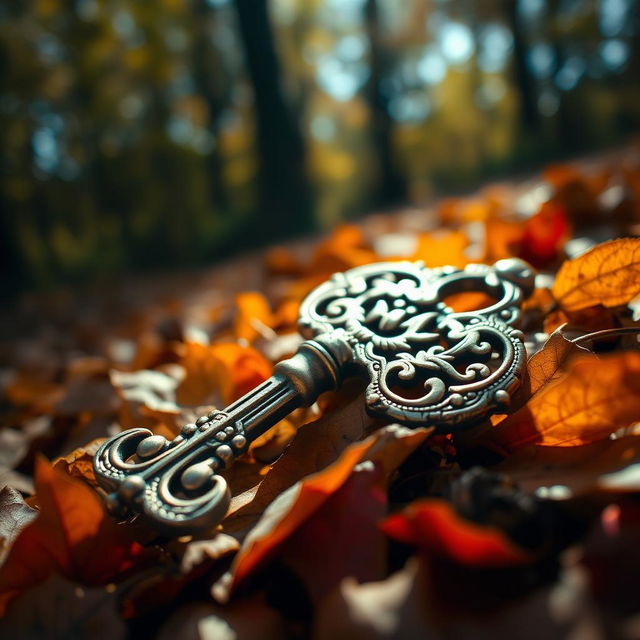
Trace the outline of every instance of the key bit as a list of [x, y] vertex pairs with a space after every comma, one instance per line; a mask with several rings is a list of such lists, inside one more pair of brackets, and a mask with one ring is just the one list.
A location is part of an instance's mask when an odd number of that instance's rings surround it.
[[[344, 377], [358, 374], [369, 378], [364, 400], [370, 413], [410, 426], [432, 426], [444, 433], [464, 429], [495, 410], [505, 411], [512, 393], [519, 387], [526, 359], [522, 333], [518, 330], [521, 301], [533, 291], [535, 274], [529, 264], [515, 258], [488, 265], [468, 265], [464, 270], [451, 267], [429, 269], [419, 262], [375, 263], [339, 273], [313, 290], [301, 304], [299, 326], [305, 339], [294, 356], [275, 365], [273, 376], [222, 411], [215, 411], [184, 427], [172, 441], [141, 428], [125, 431], [105, 441], [94, 457], [95, 478], [107, 493], [108, 509], [121, 518], [137, 514], [161, 532], [173, 536], [210, 528], [224, 519], [231, 497], [226, 481], [216, 472], [229, 466], [255, 439], [295, 409], [313, 404], [322, 392], [339, 388]], [[445, 301], [454, 294], [473, 291], [487, 294], [492, 304], [474, 311], [454, 312]]]

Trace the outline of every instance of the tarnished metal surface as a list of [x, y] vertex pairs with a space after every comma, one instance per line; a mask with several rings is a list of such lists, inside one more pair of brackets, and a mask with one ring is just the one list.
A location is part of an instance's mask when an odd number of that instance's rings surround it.
[[[450, 268], [428, 269], [421, 264], [406, 262], [371, 264], [338, 274], [314, 290], [301, 305], [299, 325], [307, 338], [293, 357], [277, 364], [272, 377], [223, 411], [216, 411], [185, 426], [172, 442], [141, 428], [120, 433], [103, 444], [93, 461], [97, 478], [108, 494], [109, 508], [120, 517], [137, 513], [163, 532], [175, 535], [213, 526], [224, 517], [231, 497], [225, 480], [215, 472], [231, 464], [255, 438], [296, 408], [312, 404], [323, 391], [338, 388], [344, 375], [368, 375], [366, 401], [369, 411], [411, 426], [435, 426], [444, 433], [464, 428], [493, 410], [504, 410], [520, 381], [525, 361], [522, 334], [517, 330], [521, 302], [533, 289], [534, 271], [524, 262], [510, 258], [492, 266], [472, 265], [463, 270]], [[492, 298], [489, 307], [456, 314], [446, 303], [448, 296], [469, 291], [481, 292]]]

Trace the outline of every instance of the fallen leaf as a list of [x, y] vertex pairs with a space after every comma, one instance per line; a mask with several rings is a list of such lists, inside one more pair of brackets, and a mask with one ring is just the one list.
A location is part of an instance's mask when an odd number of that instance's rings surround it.
[[464, 267], [469, 261], [465, 253], [469, 240], [466, 234], [461, 231], [447, 231], [428, 233], [423, 233], [418, 236], [417, 247], [410, 260], [419, 260], [424, 262], [426, 266], [431, 268], [447, 265], [459, 267]]
[[351, 445], [336, 462], [325, 469], [309, 476], [299, 483], [294, 485], [278, 496], [268, 507], [259, 521], [246, 538], [234, 562], [231, 571], [233, 577], [230, 587], [230, 592], [234, 591], [247, 577], [268, 560], [302, 523], [306, 521], [350, 476], [355, 465], [363, 459], [364, 455], [373, 443], [373, 437], [362, 442]]
[[271, 311], [270, 305], [262, 293], [253, 291], [239, 293], [236, 297], [236, 306], [237, 310], [234, 325], [234, 332], [237, 339], [245, 340], [249, 343], [253, 343], [258, 337], [264, 336], [265, 332], [273, 332], [272, 328], [275, 323], [274, 316]]
[[117, 595], [112, 588], [86, 588], [57, 575], [52, 575], [43, 582], [17, 598], [10, 605], [4, 616], [0, 618], [0, 636], [7, 638], [19, 638], [23, 640], [40, 640], [45, 637], [50, 638], [90, 638], [96, 640], [125, 640], [129, 635], [125, 622], [121, 618], [118, 605]]
[[377, 422], [367, 414], [362, 398], [358, 394], [347, 406], [334, 411], [325, 412], [322, 418], [299, 428], [292, 442], [279, 459], [273, 464], [271, 469], [259, 486], [251, 490], [248, 495], [236, 494], [233, 499], [225, 523], [225, 529], [235, 531], [242, 529], [255, 521], [278, 495], [308, 474], [321, 470], [334, 462], [348, 445], [362, 439]]
[[320, 471], [306, 477], [279, 495], [268, 507], [258, 522], [245, 539], [231, 569], [232, 579], [228, 592], [233, 592], [247, 577], [274, 555], [286, 540], [305, 522], [347, 481], [357, 463], [370, 458], [377, 461], [386, 474], [399, 465], [429, 434], [430, 430], [423, 429], [414, 431], [402, 427], [392, 426], [380, 430], [365, 440], [349, 445], [335, 462]]
[[0, 565], [4, 561], [7, 552], [20, 531], [36, 517], [37, 511], [25, 503], [24, 499], [18, 491], [11, 487], [5, 486], [0, 492]]
[[563, 263], [556, 277], [552, 290], [554, 296], [560, 305], [567, 311], [576, 311], [600, 304], [606, 307], [613, 307], [626, 304], [640, 293], [640, 239], [624, 238], [602, 243], [575, 259]]
[[484, 261], [490, 264], [499, 260], [512, 257], [518, 253], [523, 233], [523, 222], [518, 220], [512, 220], [495, 217], [490, 217], [485, 222], [485, 234]]
[[148, 409], [156, 415], [172, 417], [179, 415], [180, 410], [176, 402], [176, 392], [185, 376], [185, 370], [178, 365], [169, 365], [161, 371], [153, 370], [142, 370], [134, 372], [124, 372], [112, 370], [110, 375], [112, 383], [121, 400], [121, 404], [119, 412], [119, 422], [125, 428], [148, 426], [150, 419]]
[[250, 444], [249, 452], [256, 460], [262, 463], [268, 463], [272, 462], [278, 458], [293, 439], [296, 433], [296, 428], [289, 418], [282, 420]]
[[527, 368], [530, 394], [534, 395], [558, 376], [564, 369], [569, 361], [577, 355], [590, 353], [587, 350], [575, 344], [563, 336], [562, 332], [554, 332], [541, 349], [530, 358], [527, 363]]
[[47, 379], [40, 378], [24, 373], [19, 374], [4, 387], [4, 394], [10, 403], [16, 406], [25, 406], [30, 408], [33, 413], [47, 413], [52, 412], [54, 407], [64, 395], [64, 387]]
[[183, 574], [187, 574], [193, 571], [197, 567], [203, 564], [218, 560], [220, 558], [236, 552], [240, 546], [236, 539], [219, 531], [213, 538], [202, 540], [194, 540], [187, 543], [184, 549], [181, 561], [181, 570]]
[[514, 544], [499, 529], [467, 521], [458, 516], [451, 505], [445, 501], [437, 499], [425, 499], [416, 501], [407, 507], [403, 512], [391, 515], [381, 525], [382, 530], [393, 539], [416, 546], [422, 554], [444, 557], [462, 565], [473, 567], [504, 567], [524, 565], [532, 561], [532, 555]]
[[580, 357], [572, 362], [565, 376], [540, 390], [528, 403], [486, 434], [486, 441], [497, 444], [508, 451], [513, 451], [528, 444], [563, 446], [575, 446], [606, 438], [612, 433], [640, 419], [640, 352], [622, 352], [598, 358], [594, 355]]
[[271, 365], [256, 349], [231, 342], [223, 342], [207, 345], [187, 341], [184, 346], [183, 356], [180, 363], [185, 368], [186, 374], [177, 391], [178, 404], [194, 406], [209, 403], [216, 405], [221, 402], [225, 406], [247, 393], [269, 377], [272, 369]]
[[98, 486], [95, 477], [93, 466], [94, 457], [98, 449], [104, 441], [104, 438], [97, 438], [86, 445], [77, 448], [71, 452], [55, 459], [52, 463], [53, 467], [64, 472], [69, 476], [81, 479], [87, 482], [95, 488]]
[[571, 230], [563, 207], [552, 203], [544, 203], [538, 212], [527, 220], [524, 225], [517, 255], [537, 268], [547, 268], [558, 260], [562, 255], [563, 248], [570, 235]]
[[640, 510], [636, 496], [629, 496], [608, 504], [601, 512], [598, 520], [586, 540], [580, 562], [587, 570], [589, 582], [596, 602], [603, 604], [608, 611], [637, 616], [638, 607], [637, 590], [637, 577], [640, 571], [640, 556], [637, 552], [637, 542], [640, 535]]
[[99, 376], [79, 376], [72, 378], [66, 387], [64, 393], [54, 409], [55, 415], [74, 416], [83, 413], [95, 416], [115, 413], [118, 406], [118, 400], [114, 388], [106, 374]]
[[492, 468], [499, 473], [508, 475], [522, 490], [531, 494], [537, 493], [544, 497], [562, 499], [587, 494], [600, 489], [615, 491], [633, 491], [635, 484], [633, 480], [640, 458], [640, 436], [627, 436], [613, 440], [600, 441], [576, 447], [561, 447], [528, 445], [517, 450]]
[[382, 468], [369, 460], [357, 465], [346, 482], [293, 533], [282, 547], [281, 554], [284, 562], [294, 570], [305, 586], [312, 602], [318, 604], [346, 577], [350, 576], [361, 582], [383, 579], [386, 568], [386, 542], [376, 524], [386, 515], [386, 479]]
[[84, 484], [51, 467], [43, 458], [37, 458], [35, 475], [36, 492], [40, 510], [36, 518], [20, 531], [10, 550], [5, 563], [0, 570], [0, 616], [9, 601], [25, 590], [46, 579], [51, 573], [58, 572], [72, 580], [88, 586], [105, 584], [116, 580], [138, 563], [148, 561], [151, 555], [130, 538], [126, 527], [119, 526], [111, 517], [107, 516], [98, 496]]
[[330, 235], [318, 245], [314, 252], [307, 273], [320, 275], [324, 278], [335, 272], [340, 272], [375, 261], [378, 257], [368, 244], [361, 228], [354, 225], [345, 224], [336, 227]]

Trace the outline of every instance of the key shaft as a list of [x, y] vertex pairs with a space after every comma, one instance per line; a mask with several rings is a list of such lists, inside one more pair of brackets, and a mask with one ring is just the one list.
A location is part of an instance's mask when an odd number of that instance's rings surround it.
[[296, 409], [313, 404], [322, 392], [340, 387], [344, 365], [351, 360], [352, 351], [338, 330], [303, 342], [294, 356], [275, 365], [272, 376], [222, 411], [214, 411], [183, 427], [180, 434], [170, 442], [146, 429], [135, 429], [124, 432], [104, 443], [95, 455], [94, 466], [98, 481], [108, 492], [107, 503], [111, 512], [122, 517], [135, 513], [152, 522], [155, 528], [173, 535], [214, 526], [226, 513], [231, 498], [225, 479], [216, 472], [228, 467], [245, 452], [249, 444], [275, 424]]

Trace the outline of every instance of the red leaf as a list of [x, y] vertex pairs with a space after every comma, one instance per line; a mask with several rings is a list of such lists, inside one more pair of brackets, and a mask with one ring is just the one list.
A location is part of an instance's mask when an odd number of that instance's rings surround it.
[[402, 542], [417, 546], [422, 553], [428, 555], [443, 556], [459, 564], [475, 567], [502, 567], [523, 565], [531, 562], [532, 558], [530, 554], [513, 543], [500, 530], [470, 522], [460, 517], [449, 503], [438, 499], [427, 499], [414, 502], [401, 513], [391, 515], [381, 525], [382, 530], [391, 537]]
[[17, 537], [0, 572], [0, 615], [13, 597], [47, 578], [52, 573], [56, 572], [84, 585], [93, 586], [113, 582], [136, 564], [150, 557], [149, 553], [129, 537], [125, 527], [120, 527], [112, 518], [107, 516], [97, 495], [84, 484], [51, 467], [44, 459], [40, 458], [36, 461], [35, 482], [40, 511], [36, 519], [24, 528]]

